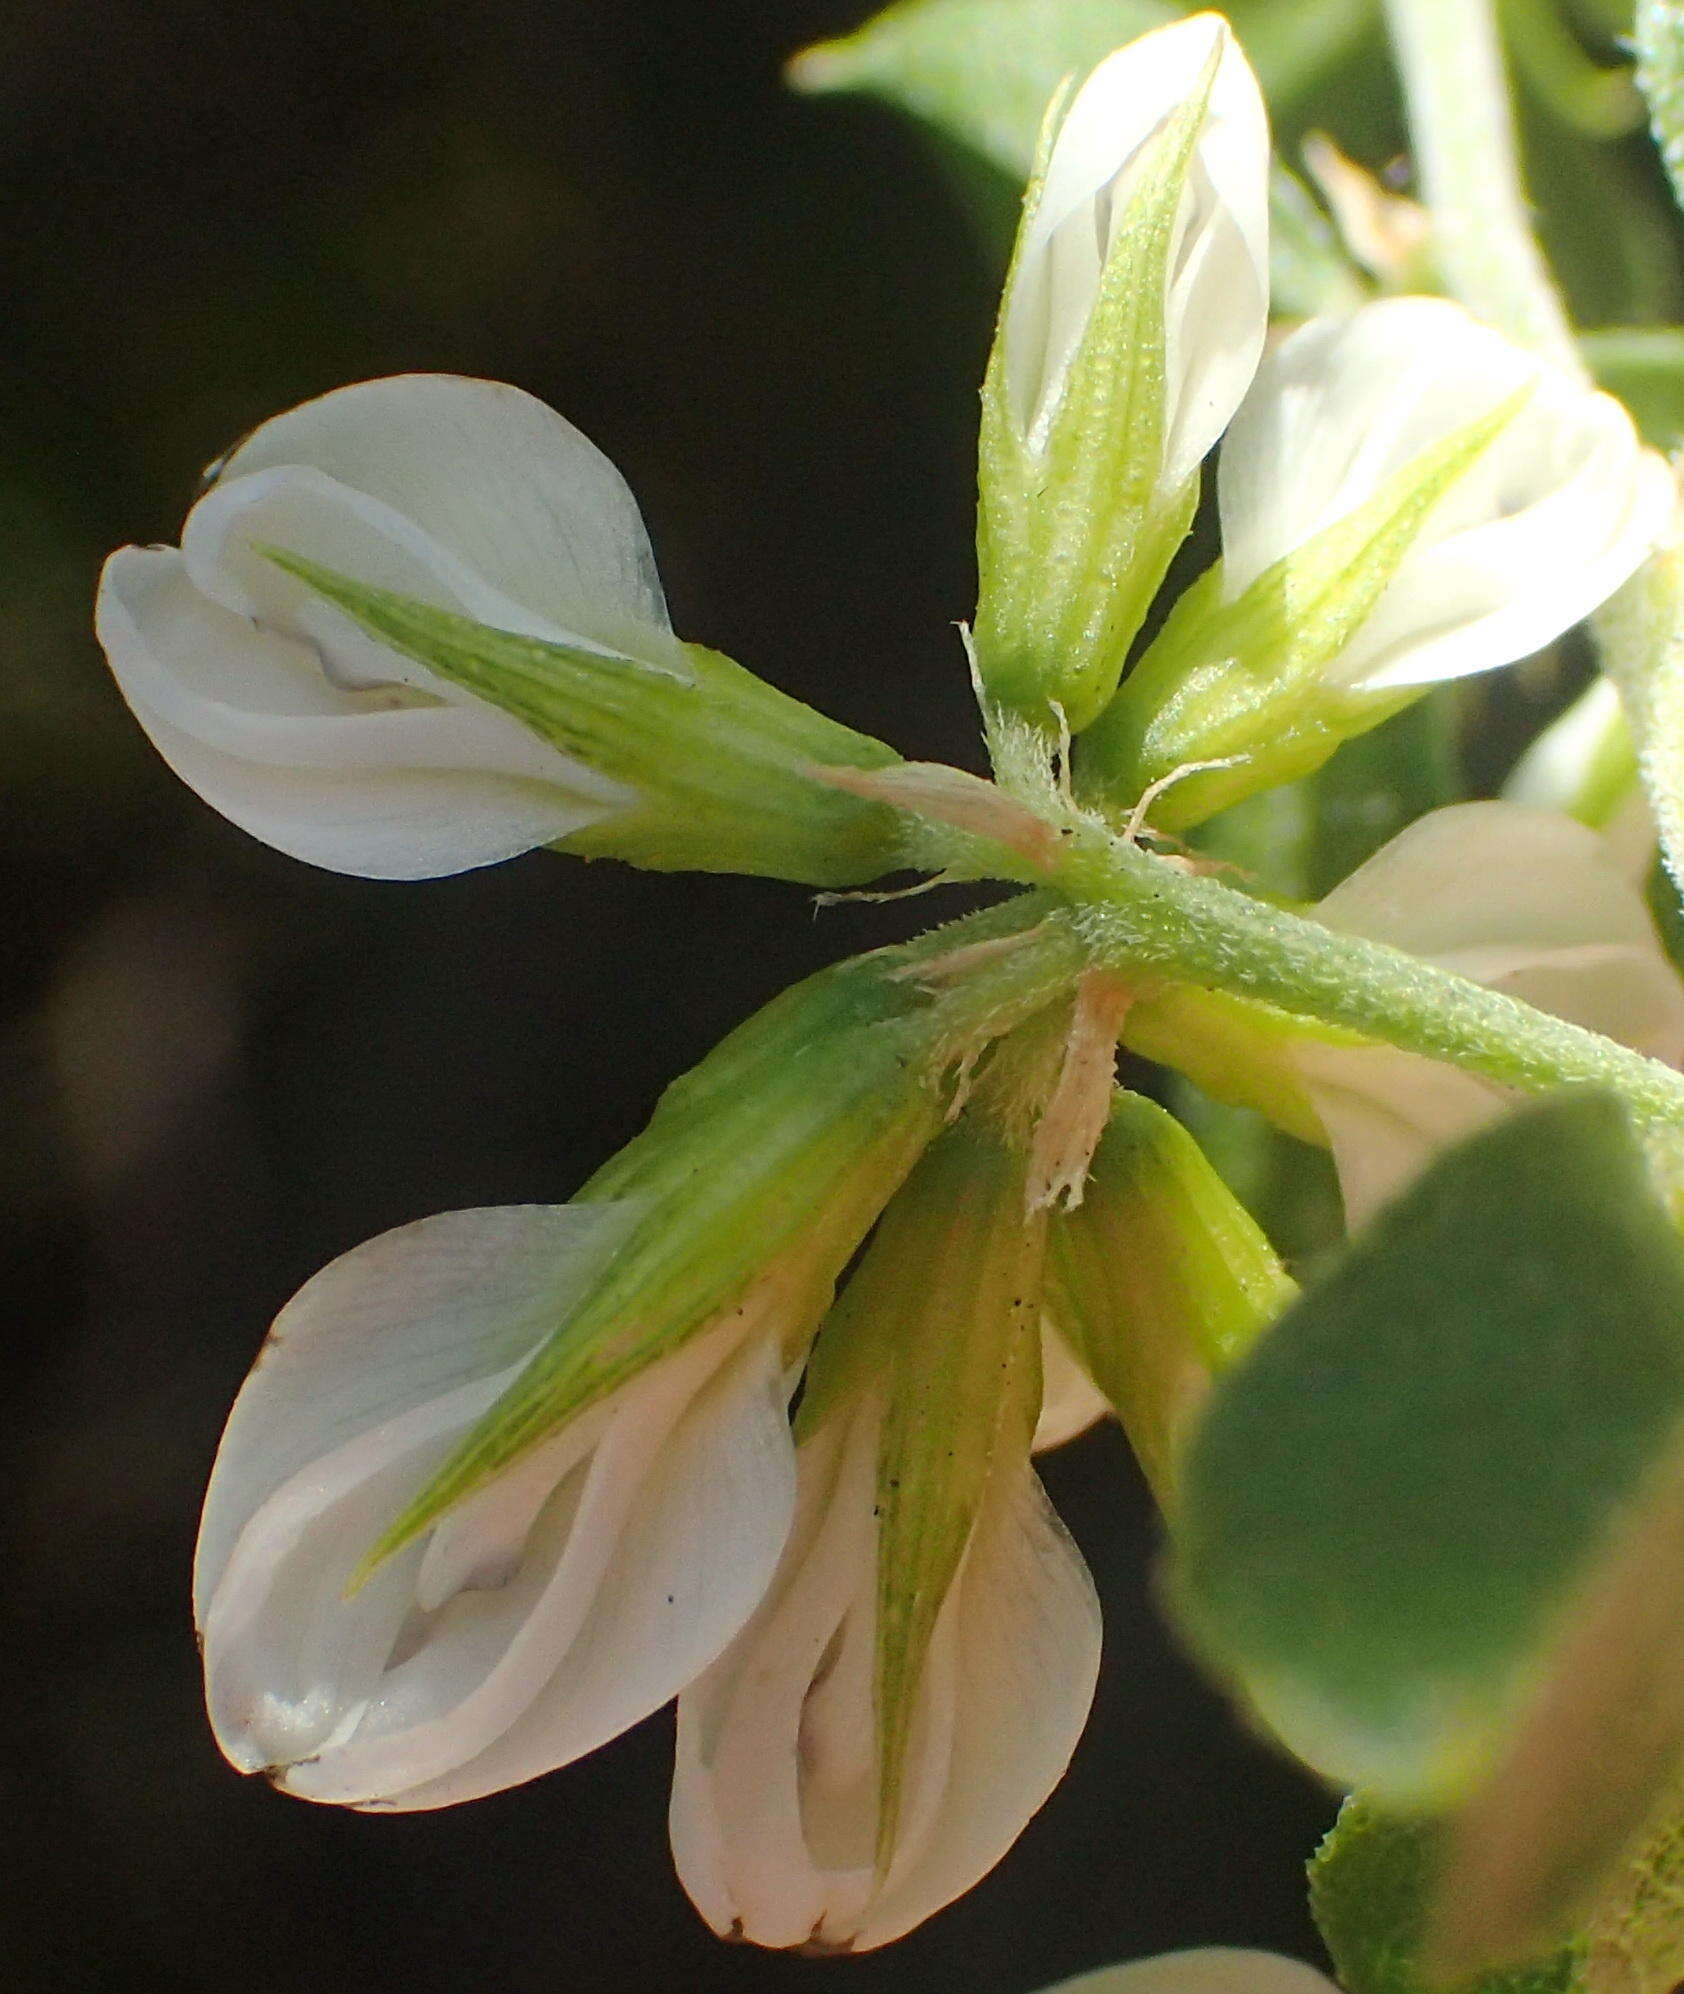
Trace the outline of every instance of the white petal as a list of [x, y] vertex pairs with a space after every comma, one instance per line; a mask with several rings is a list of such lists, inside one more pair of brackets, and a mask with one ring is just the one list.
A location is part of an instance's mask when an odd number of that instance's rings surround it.
[[[1565, 816], [1504, 801], [1451, 806], [1416, 821], [1324, 899], [1317, 915], [1327, 926], [1391, 944], [1666, 1062], [1684, 1065], [1684, 985], [1662, 952], [1644, 901], [1601, 837]], [[1331, 1142], [1350, 1225], [1360, 1225], [1447, 1144], [1471, 1132], [1507, 1104], [1507, 1092], [1441, 1063], [1390, 1049], [1335, 1047], [1300, 1041], [1292, 1056]]]
[[1421, 684], [1505, 664], [1542, 646], [1600, 605], [1658, 542], [1674, 503], [1672, 476], [1658, 456], [1643, 450], [1624, 408], [1529, 355], [1446, 299], [1397, 298], [1302, 327], [1266, 360], [1224, 443], [1219, 479], [1224, 587], [1236, 595], [1268, 567], [1359, 507], [1424, 449], [1526, 389], [1529, 397], [1491, 445], [1436, 506], [1379, 604], [1331, 670], [1342, 683], [1373, 689]]
[[1332, 1981], [1302, 1963], [1270, 1953], [1222, 1948], [1206, 1948], [1168, 1954], [1084, 1974], [1045, 1990], [1043, 1994], [1339, 1994]]
[[892, 1869], [884, 1897], [873, 1906], [854, 1942], [862, 1950], [898, 1937], [970, 1888], [1004, 1856], [1062, 1777], [1085, 1726], [1097, 1677], [1101, 1640], [1100, 1607], [1083, 1559], [1056, 1516], [1033, 1470], [1026, 1463], [997, 1475], [981, 1512], [959, 1581], [954, 1646], [956, 1674], [952, 1753], [940, 1810], [921, 1861], [906, 1875]]
[[1255, 79], [1228, 28], [1218, 15], [1204, 14], [1144, 34], [1099, 63], [1069, 107], [1054, 145], [1034, 214], [1027, 225], [1005, 319], [1007, 385], [1016, 421], [1033, 449], [1043, 445], [1070, 365], [1085, 332], [1114, 224], [1127, 207], [1131, 169], [1141, 149], [1173, 111], [1197, 89], [1219, 38], [1223, 49], [1178, 221], [1179, 241], [1166, 300], [1166, 486], [1179, 484], [1212, 444], [1249, 383], [1261, 350], [1267, 310], [1267, 120]]
[[668, 630], [665, 605], [643, 522], [631, 492], [613, 464], [571, 424], [532, 396], [505, 384], [449, 375], [404, 375], [341, 388], [266, 422], [231, 452], [220, 471], [224, 481], [285, 466], [305, 466], [390, 508], [491, 586], [543, 619], [615, 649], [637, 648], [640, 632]]
[[1026, 1461], [1001, 1468], [991, 1486], [929, 1650], [914, 1720], [896, 1849], [883, 1881], [874, 1876], [875, 1780], [872, 1701], [875, 1594], [875, 1418], [859, 1411], [802, 1446], [797, 1521], [772, 1593], [736, 1643], [679, 1701], [679, 1744], [670, 1821], [676, 1867], [687, 1890], [713, 1928], [767, 1945], [869, 1949], [900, 1935], [963, 1893], [1001, 1859], [1061, 1776], [1088, 1714], [1099, 1658], [1099, 1614], [1089, 1577]]
[[1442, 299], [1398, 298], [1306, 323], [1269, 354], [1224, 440], [1218, 488], [1225, 586], [1236, 595], [1272, 563], [1357, 507], [1425, 448], [1488, 412], [1539, 377], [1541, 363], [1452, 303]]
[[1038, 1453], [1055, 1448], [1078, 1436], [1111, 1412], [1110, 1405], [1054, 1326], [1043, 1318], [1042, 1331], [1042, 1404], [1033, 1439], [1033, 1451]]
[[[502, 1789], [583, 1756], [671, 1700], [726, 1648], [766, 1593], [790, 1527], [795, 1497], [794, 1453], [787, 1418], [787, 1392], [775, 1340], [756, 1339], [729, 1358], [673, 1425], [657, 1428], [645, 1405], [627, 1403], [610, 1438], [616, 1456], [600, 1475], [625, 1487], [638, 1476], [634, 1497], [617, 1516], [615, 1536], [594, 1546], [598, 1565], [588, 1611], [562, 1656], [551, 1631], [545, 1638], [550, 1671], [522, 1714], [483, 1751], [437, 1779], [384, 1796], [380, 1805], [408, 1810], [442, 1806]], [[604, 1533], [605, 1517], [587, 1506], [598, 1491], [588, 1486], [574, 1530]]]
[[348, 1596], [347, 1581], [382, 1529], [508, 1384], [625, 1234], [630, 1209], [586, 1206], [454, 1214], [385, 1236], [325, 1269], [286, 1310], [232, 1417], [207, 1502], [196, 1587], [213, 1723], [226, 1754], [247, 1769], [273, 1765], [289, 1790], [311, 1799], [408, 1808], [444, 1805], [530, 1778], [587, 1751], [668, 1700], [724, 1646], [764, 1592], [790, 1522], [794, 1473], [778, 1335], [745, 1336], [737, 1313], [682, 1346], [527, 1454]]
[[[769, 1947], [804, 1944], [823, 1921], [833, 1880], [808, 1854], [801, 1743], [805, 1706], [815, 1677], [850, 1617], [861, 1618], [868, 1648], [875, 1535], [871, 1515], [875, 1467], [875, 1422], [835, 1421], [797, 1452], [797, 1512], [782, 1561], [766, 1598], [730, 1649], [680, 1697], [670, 1831], [680, 1881], [707, 1922], [722, 1936], [740, 1932]], [[837, 1814], [850, 1810], [849, 1778], [821, 1762], [816, 1807]], [[847, 1865], [843, 1881], [869, 1880], [872, 1817], [868, 1816], [860, 1860]], [[870, 1762], [871, 1732], [867, 1713], [861, 1747]]]
[[1394, 1050], [1304, 1044], [1294, 1054], [1294, 1064], [1327, 1137], [1338, 1178], [1347, 1228], [1353, 1231], [1367, 1224], [1375, 1212], [1403, 1190], [1441, 1150], [1469, 1135], [1504, 1109], [1506, 1092], [1442, 1063]]
[[622, 1203], [472, 1209], [434, 1216], [389, 1231], [348, 1251], [316, 1274], [280, 1312], [229, 1417], [207, 1492], [196, 1555], [195, 1602], [201, 1614], [235, 1540], [258, 1509], [301, 1470], [360, 1436], [518, 1364], [557, 1322], [624, 1238], [639, 1207]]
[[396, 687], [367, 692], [330, 683], [313, 649], [251, 624], [199, 594], [174, 550], [128, 548], [110, 557], [102, 577], [95, 622], [120, 688], [155, 745], [181, 778], [242, 829], [307, 862], [372, 877], [415, 879], [491, 863], [577, 830], [629, 801], [629, 793], [549, 748], [512, 718], [480, 702]]

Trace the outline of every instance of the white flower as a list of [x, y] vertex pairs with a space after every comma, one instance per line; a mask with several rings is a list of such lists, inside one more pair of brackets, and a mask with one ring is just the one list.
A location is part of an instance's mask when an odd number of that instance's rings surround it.
[[517, 1374], [622, 1241], [628, 1207], [586, 1204], [457, 1212], [401, 1228], [351, 1251], [312, 1279], [283, 1311], [231, 1415], [206, 1499], [194, 1581], [211, 1717], [222, 1751], [244, 1771], [269, 1770], [288, 1791], [310, 1799], [403, 1809], [434, 1807], [496, 1791], [571, 1761], [664, 1704], [726, 1646], [767, 1588], [789, 1526], [796, 1492], [780, 1334], [786, 1312], [776, 1285], [683, 1344], [540, 1443], [381, 1566], [348, 1598], [346, 1583], [389, 1523]]
[[1329, 681], [1364, 693], [1420, 685], [1502, 665], [1536, 651], [1602, 604], [1658, 543], [1675, 504], [1672, 475], [1662, 458], [1643, 448], [1623, 406], [1514, 345], [1449, 300], [1405, 297], [1372, 303], [1345, 317], [1311, 321], [1270, 354], [1224, 440], [1218, 475], [1223, 593], [1232, 601], [1267, 569], [1364, 504], [1423, 452], [1523, 392], [1526, 398], [1493, 441], [1434, 506], [1376, 606], [1326, 672]]
[[797, 1521], [769, 1596], [731, 1649], [681, 1697], [670, 1833], [680, 1880], [713, 1929], [769, 1946], [861, 1951], [895, 1939], [963, 1893], [999, 1861], [1060, 1779], [1084, 1725], [1096, 1679], [1101, 1627], [1091, 1579], [1025, 1458], [997, 1465], [924, 1662], [892, 1854], [882, 1874], [876, 1866], [878, 1753], [873, 1713], [875, 1603], [878, 1585], [874, 1512], [878, 1420], [869, 1400], [829, 1422], [799, 1449]]
[[1168, 1954], [1084, 1974], [1045, 1990], [1043, 1994], [1338, 1994], [1333, 1982], [1304, 1964], [1275, 1954], [1224, 1948], [1205, 1948]]
[[636, 503], [613, 465], [561, 417], [514, 387], [451, 376], [410, 375], [343, 388], [266, 422], [232, 452], [186, 521], [181, 549], [124, 547], [106, 563], [96, 613], [97, 631], [128, 703], [174, 772], [244, 830], [301, 860], [368, 877], [417, 879], [491, 863], [578, 830], [635, 801], [631, 791], [561, 753], [505, 713], [380, 644], [260, 551], [270, 545], [498, 628], [685, 673]]
[[1033, 451], [1044, 448], [1070, 371], [1094, 312], [1105, 262], [1139, 180], [1144, 151], [1170, 115], [1195, 97], [1215, 64], [1205, 120], [1193, 148], [1166, 273], [1161, 491], [1178, 491], [1220, 435], [1252, 378], [1262, 350], [1268, 307], [1268, 128], [1257, 81], [1223, 18], [1208, 12], [1149, 32], [1108, 56], [1089, 76], [1063, 118], [1020, 246], [1003, 324], [1006, 394], [1018, 432]]
[[[1602, 839], [1568, 817], [1511, 803], [1477, 802], [1438, 810], [1412, 824], [1321, 902], [1316, 917], [1331, 928], [1391, 944], [1672, 1065], [1684, 1065], [1684, 986], [1661, 947], [1642, 897]], [[1331, 1144], [1350, 1226], [1361, 1225], [1438, 1153], [1500, 1112], [1511, 1098], [1504, 1089], [1438, 1061], [1388, 1048], [1341, 1047], [1300, 1040], [1291, 1058]]]

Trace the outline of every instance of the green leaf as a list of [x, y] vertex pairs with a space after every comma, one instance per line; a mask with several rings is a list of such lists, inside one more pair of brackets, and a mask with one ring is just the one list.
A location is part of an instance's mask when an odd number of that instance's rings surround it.
[[870, 19], [854, 35], [808, 48], [790, 64], [789, 79], [803, 91], [856, 93], [876, 97], [914, 115], [962, 144], [1020, 183], [1028, 176], [1047, 103], [1066, 77], [1085, 74], [1112, 50], [1185, 11], [1165, 0], [904, 0]]
[[1439, 1803], [1466, 1793], [1506, 1745], [1557, 1619], [1684, 1416], [1684, 1248], [1649, 1191], [1641, 1158], [1618, 1110], [1601, 1095], [1573, 1092], [1511, 1117], [1450, 1154], [1378, 1220], [1213, 1393], [1209, 1414], [1187, 1451], [1175, 1597], [1196, 1644], [1306, 1761], [1397, 1806]]
[[[1443, 1994], [1444, 1980], [1433, 1978], [1427, 1964], [1435, 1948], [1433, 1929], [1445, 1897], [1457, 1887], [1450, 1823], [1441, 1818], [1387, 1813], [1360, 1795], [1348, 1799], [1310, 1866], [1311, 1909], [1347, 1994]], [[1540, 1946], [1526, 1960], [1452, 1981], [1456, 1994], [1671, 1994], [1684, 1972], [1684, 1791], [1675, 1791], [1671, 1805], [1610, 1879], [1601, 1900], [1570, 1934]]]
[[[1679, 1626], [1684, 1625], [1684, 1449], [1676, 1446], [1629, 1517], [1622, 1519], [1607, 1551], [1562, 1622], [1540, 1682], [1499, 1765], [1456, 1821], [1428, 1932], [1428, 1955], [1451, 1978], [1535, 1954], [1576, 1919], [1594, 1918], [1620, 1862], [1677, 1788], [1684, 1759], [1684, 1677], [1678, 1667]], [[1641, 1920], [1624, 1935], [1670, 1957], [1667, 1988], [1684, 1962], [1679, 1918]]]
[[[793, 59], [789, 78], [802, 91], [867, 94], [909, 112], [1021, 182], [1028, 175], [1046, 105], [1064, 79], [1082, 76], [1114, 49], [1154, 27], [1200, 9], [1159, 0], [899, 0], [848, 37], [816, 45]], [[1306, 93], [1353, 51], [1378, 21], [1378, 0], [1231, 0], [1225, 11], [1273, 103]]]
[[[1444, 1864], [1446, 1830], [1440, 1821], [1387, 1814], [1360, 1797], [1348, 1799], [1310, 1866], [1311, 1909], [1346, 1994], [1441, 1994], [1441, 1989], [1424, 1975], [1421, 1964], [1430, 1904]], [[1581, 1987], [1576, 1951], [1563, 1947], [1529, 1966], [1482, 1979], [1457, 1994], [1576, 1994]]]
[[1684, 206], [1684, 0], [1636, 0], [1635, 41], [1638, 59], [1637, 80], [1648, 106], [1653, 131], [1680, 206]]

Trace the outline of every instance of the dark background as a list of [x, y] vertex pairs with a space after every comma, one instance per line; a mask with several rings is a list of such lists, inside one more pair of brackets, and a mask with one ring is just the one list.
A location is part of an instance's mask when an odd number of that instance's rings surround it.
[[688, 1909], [664, 1849], [669, 1717], [538, 1785], [444, 1814], [370, 1820], [285, 1800], [223, 1766], [202, 1720], [186, 1586], [199, 1498], [225, 1411], [276, 1307], [322, 1262], [381, 1229], [447, 1207], [562, 1198], [639, 1125], [659, 1088], [794, 976], [908, 926], [905, 909], [812, 909], [799, 890], [750, 881], [655, 877], [535, 855], [493, 871], [409, 887], [333, 878], [247, 841], [171, 779], [127, 718], [85, 629], [98, 559], [120, 541], [174, 540], [201, 466], [262, 417], [346, 380], [419, 367], [506, 377], [561, 407], [624, 468], [647, 513], [678, 628], [912, 753], [976, 763], [955, 619], [970, 609], [974, 403], [996, 276], [918, 141], [880, 110], [786, 95], [782, 59], [862, 18], [859, 0], [562, 0], [459, 8], [424, 0], [11, 0], [0, 105], [9, 384], [0, 405], [0, 819], [7, 860], [0, 1070], [7, 1310], [0, 1807], [0, 1973], [9, 1989], [309, 1990], [946, 1989], [1017, 1994], [1099, 1961], [1210, 1940], [1314, 1952], [1300, 1872], [1332, 1803], [1252, 1743], [1170, 1647], [1150, 1602], [1154, 1525], [1117, 1435], [1093, 1435], [1048, 1462], [1047, 1476], [1105, 1595], [1108, 1661], [1088, 1738], [1064, 1787], [994, 1877], [904, 1944], [861, 1961], [814, 1963], [720, 1947]]

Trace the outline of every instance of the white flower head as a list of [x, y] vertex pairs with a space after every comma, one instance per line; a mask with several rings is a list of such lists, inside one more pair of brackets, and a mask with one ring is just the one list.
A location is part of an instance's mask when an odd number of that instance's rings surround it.
[[1209, 90], [1204, 119], [1192, 149], [1165, 275], [1161, 489], [1178, 490], [1213, 445], [1248, 387], [1261, 353], [1268, 312], [1268, 127], [1257, 80], [1222, 16], [1206, 13], [1153, 30], [1114, 52], [1092, 71], [1062, 118], [1020, 246], [1003, 324], [1006, 390], [1017, 429], [1032, 451], [1044, 447], [1095, 308], [1105, 264], [1139, 178], [1147, 149], [1170, 115]]
[[1097, 1671], [1101, 1627], [1092, 1582], [1025, 1457], [1003, 1464], [992, 1477], [960, 1567], [942, 1606], [918, 1691], [892, 1852], [879, 1861], [878, 1756], [873, 1700], [877, 1572], [875, 1511], [878, 1420], [869, 1400], [825, 1425], [799, 1448], [797, 1520], [767, 1599], [730, 1650], [681, 1697], [670, 1832], [680, 1880], [712, 1928], [768, 1946], [863, 1951], [895, 1939], [969, 1889], [1002, 1858], [1062, 1775], [1087, 1717]]
[[[1511, 803], [1477, 802], [1437, 810], [1407, 828], [1321, 902], [1316, 917], [1332, 928], [1390, 944], [1672, 1065], [1684, 1065], [1684, 984], [1664, 953], [1641, 895], [1601, 837], [1568, 817]], [[1390, 1048], [1344, 1047], [1304, 1041], [1291, 1057], [1331, 1145], [1350, 1226], [1358, 1226], [1406, 1186], [1437, 1152], [1501, 1113], [1510, 1099], [1505, 1089], [1439, 1062]]]
[[154, 744], [182, 780], [243, 829], [292, 856], [332, 869], [377, 878], [420, 878], [481, 866], [568, 835], [633, 803], [632, 791], [553, 747], [503, 711], [381, 644], [264, 553], [270, 546], [497, 628], [686, 674], [637, 506], [619, 473], [585, 437], [541, 402], [511, 386], [451, 376], [407, 375], [343, 388], [266, 422], [230, 454], [187, 519], [180, 549], [125, 547], [109, 559], [101, 582], [95, 622], [120, 688]]
[[1626, 409], [1442, 299], [1401, 297], [1371, 303], [1346, 316], [1311, 321], [1270, 354], [1224, 440], [1218, 476], [1225, 598], [1235, 599], [1271, 567], [1365, 505], [1424, 452], [1516, 399], [1515, 412], [1429, 511], [1378, 602], [1325, 670], [1328, 681], [1364, 693], [1408, 688], [1501, 666], [1541, 648], [1602, 604], [1659, 542], [1676, 503], [1671, 473], [1661, 458], [1641, 445]]
[[308, 1799], [394, 1809], [433, 1808], [497, 1791], [577, 1759], [669, 1700], [725, 1647], [765, 1591], [790, 1524], [795, 1494], [782, 1338], [785, 1311], [776, 1286], [679, 1346], [537, 1444], [355, 1585], [354, 1576], [392, 1518], [504, 1391], [623, 1240], [627, 1207], [587, 1204], [457, 1212], [406, 1226], [353, 1250], [315, 1276], [285, 1309], [233, 1410], [207, 1495], [196, 1562], [195, 1598], [213, 1730], [230, 1761]]

